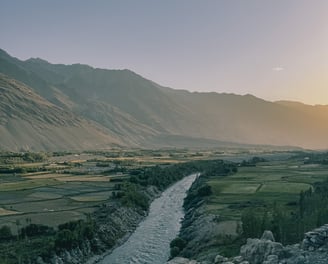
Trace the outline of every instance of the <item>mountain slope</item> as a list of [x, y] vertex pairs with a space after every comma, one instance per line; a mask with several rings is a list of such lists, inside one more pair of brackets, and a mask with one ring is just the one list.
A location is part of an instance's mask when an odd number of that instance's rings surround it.
[[[109, 130], [112, 135], [122, 139], [127, 144], [131, 146], [136, 146], [147, 137], [151, 137], [157, 133], [153, 128], [144, 125], [127, 113], [123, 112], [118, 108], [104, 100], [97, 100], [98, 95], [94, 96], [94, 84], [89, 84], [88, 78], [94, 79], [92, 75], [95, 70], [88, 66], [79, 64], [70, 66], [62, 65], [53, 65], [41, 59], [30, 59], [26, 61], [21, 61], [12, 57], [5, 52], [0, 50], [0, 71], [33, 87], [34, 91], [41, 96], [59, 107], [71, 112], [78, 116], [96, 123], [102, 127], [106, 127], [105, 130]], [[109, 96], [98, 93], [100, 98], [105, 98]], [[113, 96], [114, 102], [122, 102]], [[102, 90], [104, 85], [98, 85]], [[131, 113], [136, 113], [132, 109]], [[117, 79], [115, 75], [113, 80]]]
[[328, 115], [327, 106], [313, 106], [284, 102], [269, 102], [250, 95], [243, 95], [208, 93], [195, 93], [163, 87], [128, 70], [114, 70], [96, 69], [86, 65], [76, 64], [72, 65], [52, 64], [41, 59], [31, 59], [22, 61], [12, 57], [5, 52], [0, 50], [0, 71], [14, 79], [21, 81], [31, 87], [35, 93], [59, 108], [83, 120], [88, 120], [106, 133], [129, 146], [150, 147], [157, 147], [174, 146], [179, 141], [190, 146], [208, 146], [215, 142], [219, 145], [224, 141], [251, 144], [293, 145], [309, 148], [328, 148], [326, 137], [328, 133]]
[[80, 118], [69, 112], [63, 110], [47, 101], [35, 93], [25, 85], [0, 73], [0, 132], [1, 136], [0, 145], [0, 149], [11, 150], [34, 150], [75, 149], [104, 148], [123, 143], [120, 140], [110, 135], [109, 131], [106, 131], [87, 121]]
[[207, 138], [214, 138], [228, 141], [258, 144], [289, 145], [300, 146], [310, 148], [328, 148], [328, 143], [326, 137], [328, 130], [328, 113], [322, 109], [313, 112], [314, 106], [307, 106], [307, 109], [300, 109], [276, 103], [268, 102], [250, 95], [243, 96], [230, 94], [204, 93], [190, 93], [186, 92], [181, 96], [181, 92], [171, 91], [176, 99], [188, 106], [189, 108], [194, 110], [193, 115], [196, 121], [194, 125], [199, 130], [194, 132], [202, 135]]

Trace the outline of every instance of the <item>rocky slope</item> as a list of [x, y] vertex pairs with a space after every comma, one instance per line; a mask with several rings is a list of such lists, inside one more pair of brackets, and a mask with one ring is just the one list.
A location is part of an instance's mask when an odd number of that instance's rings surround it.
[[305, 234], [303, 241], [299, 244], [283, 246], [282, 244], [275, 241], [271, 231], [265, 231], [260, 239], [248, 239], [246, 244], [241, 247], [240, 251], [240, 255], [229, 259], [222, 256], [218, 255], [211, 261], [200, 262], [184, 258], [176, 258], [168, 262], [168, 264], [195, 264], [199, 263], [208, 264], [212, 263], [215, 264], [221, 263], [222, 264], [315, 264], [323, 264], [327, 263], [328, 257], [328, 225], [323, 226]]

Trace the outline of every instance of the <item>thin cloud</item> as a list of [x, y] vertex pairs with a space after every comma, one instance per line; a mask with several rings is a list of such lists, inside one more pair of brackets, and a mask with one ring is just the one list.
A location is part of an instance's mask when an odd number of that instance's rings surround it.
[[278, 67], [273, 67], [272, 70], [275, 71], [279, 71], [277, 72], [282, 71], [286, 69], [280, 66], [276, 66]]

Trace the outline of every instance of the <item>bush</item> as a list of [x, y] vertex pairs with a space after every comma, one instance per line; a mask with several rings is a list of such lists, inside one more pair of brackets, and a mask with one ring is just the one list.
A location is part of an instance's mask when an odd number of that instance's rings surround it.
[[53, 235], [55, 232], [53, 228], [45, 225], [35, 224], [31, 224], [25, 227], [20, 230], [20, 234], [22, 237], [26, 237], [26, 236], [30, 237], [44, 235]]
[[175, 239], [171, 241], [170, 246], [170, 252], [171, 258], [177, 257], [180, 252], [186, 245], [187, 244], [185, 240], [179, 237], [176, 237]]
[[139, 188], [134, 184], [130, 183], [124, 187], [124, 192], [122, 200], [122, 203], [127, 206], [133, 207], [135, 206], [140, 207], [144, 210], [147, 210], [149, 205], [149, 198], [143, 193], [139, 190], [138, 191]]
[[181, 251], [186, 245], [186, 241], [183, 239], [179, 237], [176, 237], [175, 239], [171, 241], [170, 246], [171, 248], [178, 247]]
[[0, 240], [5, 240], [9, 239], [13, 237], [11, 230], [9, 226], [5, 225], [4, 227], [3, 225], [0, 229]]
[[56, 249], [72, 249], [72, 248], [77, 246], [78, 244], [77, 238], [73, 232], [67, 229], [62, 229], [64, 230], [61, 230], [57, 233], [55, 241], [55, 245]]
[[170, 254], [172, 259], [173, 258], [177, 256], [178, 256], [178, 255], [180, 251], [181, 250], [177, 247], [174, 247], [170, 249]]
[[197, 192], [199, 196], [208, 196], [212, 194], [211, 186], [210, 186], [206, 184], [202, 186], [198, 189], [198, 191]]

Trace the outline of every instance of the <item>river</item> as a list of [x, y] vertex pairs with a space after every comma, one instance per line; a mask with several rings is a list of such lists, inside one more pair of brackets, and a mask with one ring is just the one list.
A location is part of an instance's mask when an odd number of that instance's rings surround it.
[[193, 174], [184, 178], [170, 187], [162, 193], [162, 195], [151, 203], [148, 216], [140, 224], [135, 231], [123, 245], [114, 249], [112, 253], [108, 255], [98, 263], [105, 264], [157, 264], [162, 264], [166, 262], [170, 255], [170, 249], [169, 244], [177, 235], [181, 226], [180, 221], [184, 215], [183, 208], [183, 201], [187, 191], [197, 176], [197, 174]]

